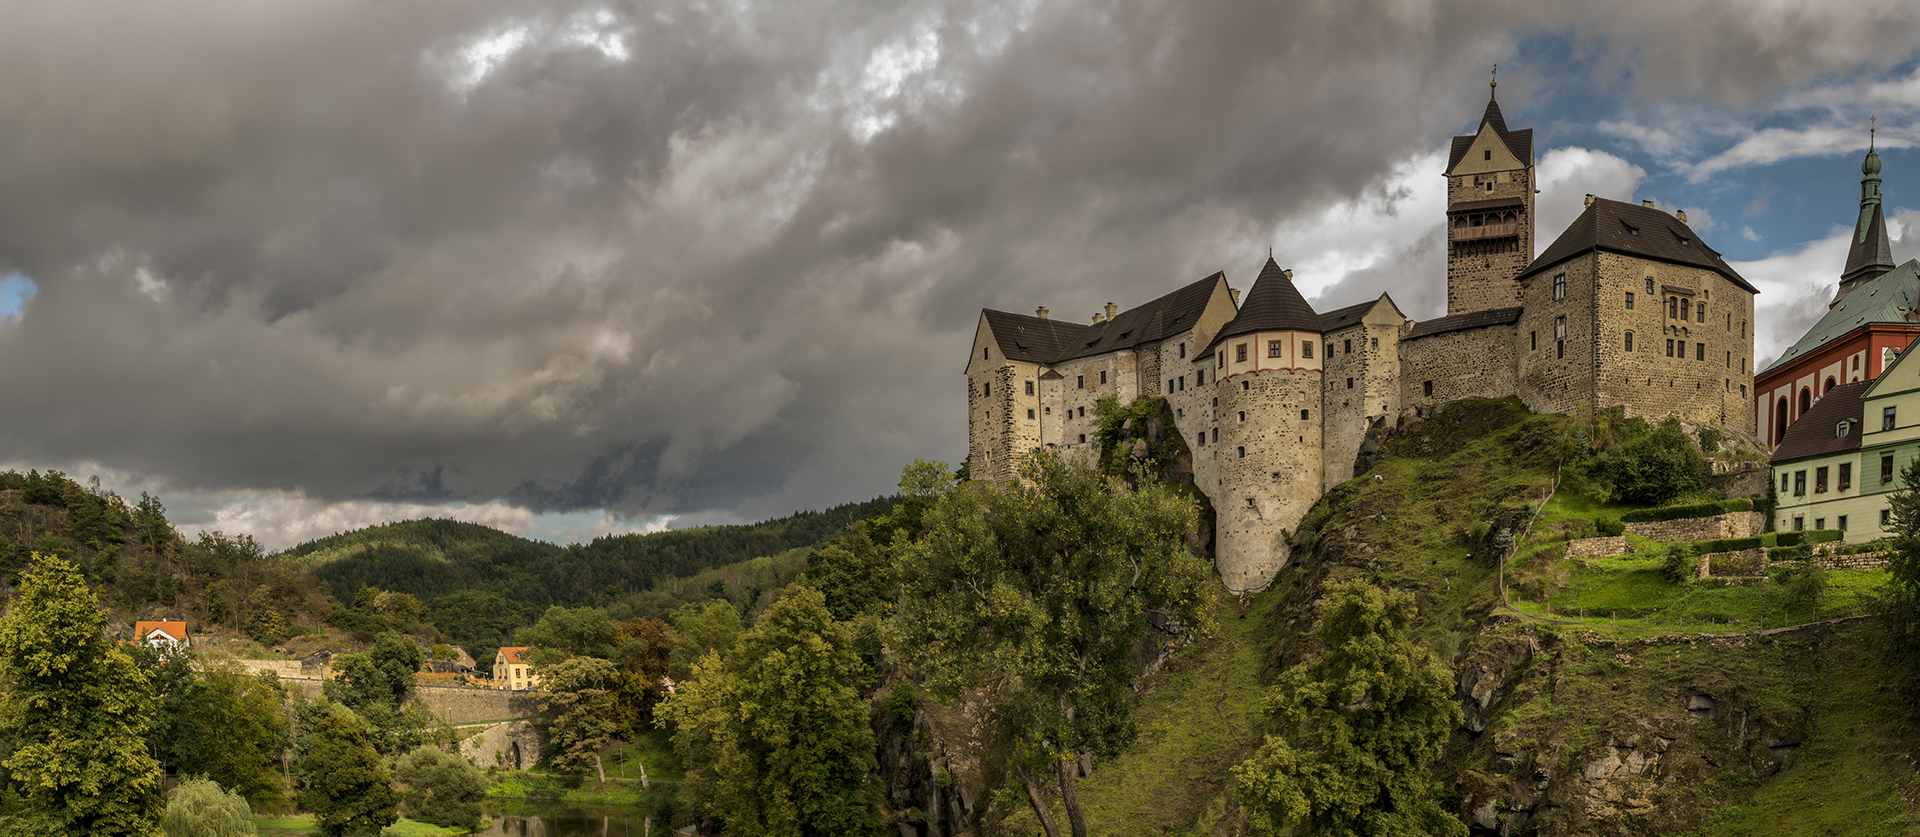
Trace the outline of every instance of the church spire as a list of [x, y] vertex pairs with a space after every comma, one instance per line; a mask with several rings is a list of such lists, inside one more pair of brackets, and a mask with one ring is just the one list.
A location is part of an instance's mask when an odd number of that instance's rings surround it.
[[1878, 124], [1870, 126], [1870, 147], [1861, 167], [1862, 175], [1859, 213], [1835, 304], [1854, 288], [1895, 268], [1881, 203], [1881, 176], [1882, 164], [1875, 149], [1874, 136]]

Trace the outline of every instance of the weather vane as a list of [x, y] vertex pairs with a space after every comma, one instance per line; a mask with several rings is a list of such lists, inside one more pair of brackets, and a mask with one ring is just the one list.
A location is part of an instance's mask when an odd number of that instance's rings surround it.
[[1492, 76], [1493, 76], [1490, 82], [1490, 88], [1497, 88], [1497, 63], [1493, 65]]
[[1874, 136], [1877, 130], [1877, 115], [1870, 115], [1870, 152], [1874, 147]]

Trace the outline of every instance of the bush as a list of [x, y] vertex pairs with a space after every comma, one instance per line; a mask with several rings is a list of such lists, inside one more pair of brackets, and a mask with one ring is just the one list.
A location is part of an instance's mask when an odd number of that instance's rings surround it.
[[1699, 560], [1691, 544], [1677, 544], [1667, 548], [1661, 573], [1670, 582], [1676, 584], [1684, 584], [1698, 577]]
[[1699, 446], [1704, 453], [1715, 453], [1719, 449], [1722, 434], [1720, 428], [1712, 426], [1701, 427], [1698, 433], [1698, 440]]
[[1625, 529], [1624, 524], [1621, 520], [1609, 517], [1600, 517], [1595, 522], [1596, 531], [1602, 536], [1611, 537], [1622, 535]]
[[239, 793], [222, 789], [216, 781], [202, 777], [194, 777], [186, 780], [172, 792], [164, 814], [163, 824], [167, 837], [236, 837], [255, 834], [256, 830], [250, 819], [251, 811], [245, 799]]
[[1764, 545], [1765, 538], [1761, 536], [1715, 539], [1696, 542], [1693, 547], [1697, 554], [1706, 554], [1738, 551], [1756, 548]]
[[441, 826], [471, 830], [478, 827], [481, 816], [480, 803], [486, 794], [487, 782], [480, 770], [459, 756], [443, 752], [430, 745], [422, 745], [401, 757], [396, 765], [395, 778], [405, 786], [402, 802], [409, 817]]
[[1676, 419], [1670, 417], [1655, 428], [1647, 431], [1645, 422], [1637, 418], [1628, 420], [1622, 442], [1593, 461], [1592, 472], [1610, 487], [1614, 497], [1627, 502], [1648, 505], [1656, 505], [1704, 488], [1703, 455], [1697, 446], [1688, 438]]
[[1752, 499], [1737, 499], [1636, 510], [1622, 515], [1621, 520], [1625, 522], [1655, 522], [1715, 516], [1727, 513], [1752, 510], [1754, 506]]

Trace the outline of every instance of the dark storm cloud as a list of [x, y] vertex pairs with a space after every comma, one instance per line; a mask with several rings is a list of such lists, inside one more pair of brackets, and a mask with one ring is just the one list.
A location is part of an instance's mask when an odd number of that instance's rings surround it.
[[[175, 4], [9, 4], [0, 38], [0, 261], [40, 285], [24, 318], [0, 329], [0, 461], [96, 462], [186, 492], [285, 490], [324, 500], [484, 501], [500, 497], [539, 510], [786, 512], [884, 491], [911, 457], [962, 455], [960, 357], [980, 306], [1090, 314], [1100, 302], [1138, 303], [1219, 268], [1244, 287], [1278, 225], [1379, 185], [1393, 163], [1433, 149], [1480, 110], [1485, 66], [1510, 57], [1518, 32], [1561, 32], [1611, 80], [1649, 97], [1694, 97], [1737, 105], [1779, 85], [1849, 68], [1874, 48], [1896, 61], [1915, 35], [1912, 15], [1894, 4], [1747, 13], [1722, 4], [1572, 4], [1412, 2], [715, 3], [231, 2]], [[1516, 68], [1501, 91], [1517, 105], [1555, 81], [1549, 68]], [[1436, 260], [1424, 237], [1401, 246], [1401, 259]]]

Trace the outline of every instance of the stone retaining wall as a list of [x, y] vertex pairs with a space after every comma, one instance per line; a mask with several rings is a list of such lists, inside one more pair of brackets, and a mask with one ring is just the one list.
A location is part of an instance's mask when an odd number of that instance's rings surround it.
[[1729, 552], [1711, 553], [1700, 556], [1699, 576], [1703, 578], [1711, 576], [1728, 577], [1748, 577], [1764, 575], [1767, 563], [1765, 548], [1758, 547], [1750, 549]]
[[301, 677], [303, 668], [298, 660], [253, 660], [237, 659], [231, 661], [241, 668], [253, 674], [267, 673], [283, 679]]
[[1565, 558], [1588, 558], [1617, 556], [1625, 554], [1627, 550], [1626, 538], [1622, 536], [1588, 538], [1569, 541]]
[[1844, 555], [1821, 555], [1818, 560], [1824, 569], [1864, 569], [1885, 567], [1894, 553], [1882, 552]]
[[1708, 517], [1646, 522], [1630, 522], [1623, 524], [1628, 533], [1659, 541], [1696, 541], [1737, 537], [1750, 537], [1761, 533], [1765, 520], [1759, 512], [1743, 511]]
[[[530, 717], [538, 712], [530, 691], [518, 691], [466, 688], [419, 686], [415, 691], [436, 717], [457, 724], [479, 721]], [[282, 678], [282, 684], [291, 690], [297, 689], [310, 697], [318, 697], [324, 681], [314, 678]]]

